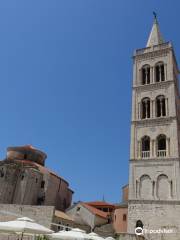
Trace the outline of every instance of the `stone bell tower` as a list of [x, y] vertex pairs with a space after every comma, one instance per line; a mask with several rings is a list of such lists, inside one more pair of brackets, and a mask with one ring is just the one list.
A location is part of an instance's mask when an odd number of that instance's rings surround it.
[[154, 230], [163, 228], [168, 229], [172, 229], [173, 232], [171, 236], [165, 233], [159, 234], [146, 234], [147, 239], [162, 239], [162, 234], [164, 239], [177, 239], [177, 231], [180, 239], [180, 105], [178, 76], [179, 72], [172, 44], [164, 41], [160, 32], [159, 25], [155, 15], [153, 26], [145, 48], [136, 50], [133, 57], [133, 79], [132, 102], [131, 140], [130, 151], [129, 188], [128, 223], [128, 232], [134, 233], [135, 228], [139, 226], [145, 229]]

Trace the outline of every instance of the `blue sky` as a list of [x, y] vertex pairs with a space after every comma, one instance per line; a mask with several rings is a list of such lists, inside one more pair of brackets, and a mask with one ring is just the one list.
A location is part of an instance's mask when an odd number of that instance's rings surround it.
[[180, 64], [180, 37], [178, 25], [180, 21], [180, 5], [179, 0], [161, 0], [153, 0], [149, 1], [141, 0], [35, 0], [28, 1], [19, 0], [1, 0], [0, 5], [0, 95], [0, 159], [5, 157], [7, 147], [30, 144], [46, 152], [48, 156], [46, 165], [69, 181], [71, 187], [75, 192], [74, 201], [81, 200], [87, 201], [96, 200], [102, 200], [103, 194], [107, 201], [120, 202], [121, 187], [128, 182], [128, 170], [130, 131], [131, 99], [132, 61], [131, 57], [135, 48], [144, 48], [153, 22], [152, 11], [157, 11], [162, 34], [167, 41], [172, 39], [176, 52], [177, 60]]

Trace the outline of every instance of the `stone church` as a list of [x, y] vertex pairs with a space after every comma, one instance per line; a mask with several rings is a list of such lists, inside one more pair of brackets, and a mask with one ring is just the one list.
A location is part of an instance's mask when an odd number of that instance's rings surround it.
[[69, 187], [69, 183], [61, 177], [56, 174], [49, 169], [45, 167], [45, 160], [47, 156], [45, 153], [29, 145], [24, 146], [16, 147], [11, 147], [7, 148], [7, 154], [6, 158], [2, 161], [0, 161], [0, 204], [8, 204], [31, 205], [35, 205], [54, 206], [57, 210], [61, 210], [63, 211], [68, 208], [71, 204], [73, 192]]
[[[132, 100], [132, 110], [131, 133], [129, 181], [128, 223], [128, 233], [134, 233], [136, 227], [140, 227], [151, 232], [146, 231], [144, 234], [146, 239], [180, 239], [180, 107], [179, 86], [178, 77], [179, 71], [173, 46], [171, 42], [165, 41], [161, 34], [158, 22], [156, 16], [145, 48], [139, 49], [134, 52], [133, 61], [133, 77]], [[153, 233], [151, 230], [160, 230]]]

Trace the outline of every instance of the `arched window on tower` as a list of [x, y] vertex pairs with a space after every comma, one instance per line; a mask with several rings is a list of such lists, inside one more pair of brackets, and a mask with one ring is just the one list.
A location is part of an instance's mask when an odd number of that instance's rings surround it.
[[141, 157], [144, 158], [149, 158], [150, 156], [150, 137], [148, 136], [144, 136], [141, 141], [141, 143], [142, 147], [141, 145], [142, 152]]
[[143, 224], [141, 220], [137, 220], [136, 224], [136, 228], [139, 227], [143, 228]]
[[148, 98], [143, 98], [141, 104], [141, 118], [143, 119], [150, 118], [150, 99]]
[[165, 96], [161, 95], [157, 97], [156, 100], [156, 117], [161, 117], [166, 116], [166, 103]]
[[166, 136], [162, 134], [158, 136], [157, 139], [157, 157], [166, 157], [167, 153], [166, 155], [166, 147], [167, 149], [166, 142]]
[[135, 228], [135, 233], [138, 235], [143, 235], [143, 224], [141, 220], [137, 220]]
[[165, 81], [165, 76], [164, 63], [162, 62], [160, 62], [156, 64], [155, 69], [155, 78], [156, 82], [160, 82]]
[[150, 84], [150, 66], [148, 65], [144, 65], [142, 68], [142, 85], [149, 84]]

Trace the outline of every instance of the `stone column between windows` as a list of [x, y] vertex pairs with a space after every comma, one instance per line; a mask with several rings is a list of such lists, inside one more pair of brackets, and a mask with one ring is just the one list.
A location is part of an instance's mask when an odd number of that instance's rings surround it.
[[171, 180], [170, 182], [171, 190], [170, 188], [171, 192], [171, 198], [173, 199], [174, 196], [173, 191], [173, 180]]
[[153, 146], [153, 142], [154, 141], [150, 140], [150, 158], [152, 158], [153, 152], [152, 154]]
[[141, 106], [139, 102], [138, 105], [138, 119], [141, 119]]
[[140, 183], [137, 179], [136, 182], [136, 187], [135, 191], [136, 195], [136, 198], [139, 198], [140, 194], [138, 193], [140, 193], [140, 189], [139, 188]]
[[168, 107], [168, 98], [166, 98], [165, 101], [166, 112], [166, 116], [169, 116]]
[[155, 155], [155, 140], [152, 140], [152, 157], [156, 156]]
[[170, 153], [170, 138], [166, 138], [166, 156], [169, 157]]
[[164, 116], [163, 115], [163, 107], [162, 98], [160, 98], [160, 117]]
[[164, 64], [164, 68], [165, 76], [165, 81], [167, 81], [167, 64]]
[[154, 200], [155, 194], [155, 181], [153, 179], [152, 184], [152, 196]]
[[154, 117], [157, 117], [157, 104], [156, 99], [152, 101], [154, 101]]
[[138, 157], [140, 160], [141, 156], [141, 141], [138, 141]]
[[161, 69], [161, 65], [158, 66], [159, 76], [159, 82], [163, 81], [162, 80]]
[[154, 66], [153, 68], [153, 83], [157, 82], [156, 81], [155, 72], [156, 71]]
[[153, 118], [153, 100], [151, 100], [150, 105], [150, 118]]
[[154, 157], [157, 157], [157, 142], [158, 141], [154, 140]]
[[157, 183], [158, 182], [154, 181], [154, 197], [153, 195], [154, 199], [157, 199]]
[[148, 82], [148, 70], [149, 69], [145, 68], [145, 84], [149, 83]]
[[[173, 198], [176, 198], [177, 196], [177, 184], [175, 179], [173, 179]], [[179, 195], [179, 194], [178, 193], [178, 195]]]
[[153, 66], [152, 71], [152, 75], [153, 83], [155, 83], [155, 68]]
[[138, 80], [138, 84], [142, 85], [142, 69], [139, 69], [137, 78]]
[[155, 100], [152, 100], [152, 118], [154, 118], [156, 114], [155, 111]]
[[145, 104], [145, 118], [148, 118], [148, 101], [146, 99]]
[[153, 67], [150, 67], [150, 83], [151, 83], [155, 82], [153, 80]]

